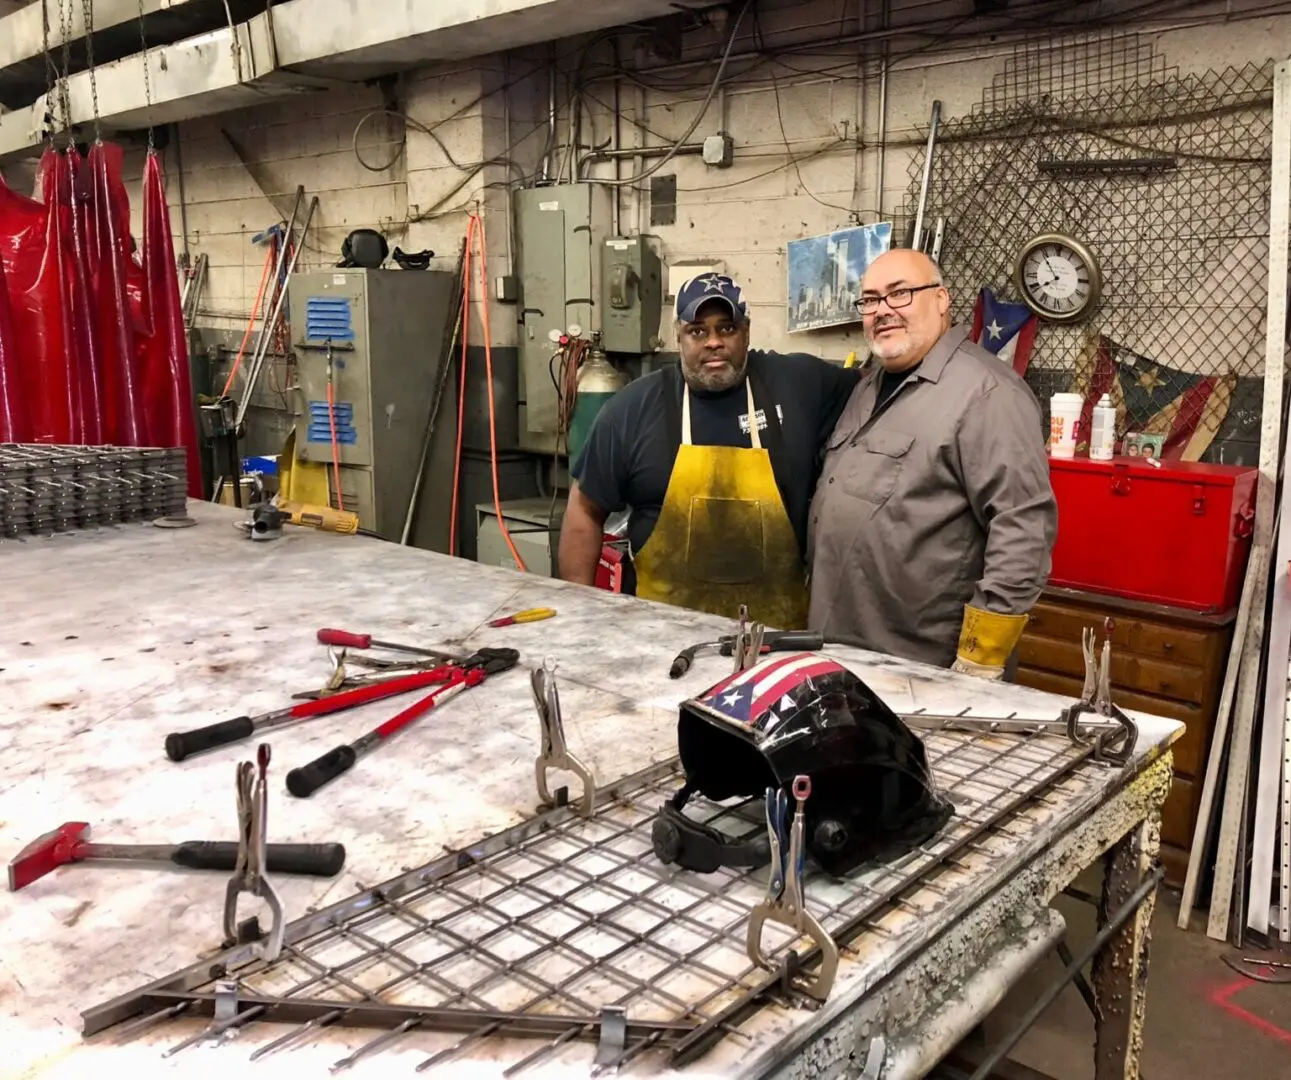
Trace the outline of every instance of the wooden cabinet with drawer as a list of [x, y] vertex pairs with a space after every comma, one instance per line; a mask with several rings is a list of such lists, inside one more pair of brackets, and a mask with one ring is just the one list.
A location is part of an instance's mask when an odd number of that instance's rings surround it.
[[1111, 618], [1113, 699], [1122, 707], [1180, 720], [1187, 730], [1173, 748], [1175, 780], [1163, 814], [1161, 857], [1170, 883], [1182, 885], [1236, 612], [1214, 616], [1075, 590], [1047, 589], [1034, 609], [1019, 645], [1017, 683], [1070, 697], [1081, 695], [1085, 667], [1080, 637], [1085, 627], [1096, 628], [1101, 646], [1104, 619]]

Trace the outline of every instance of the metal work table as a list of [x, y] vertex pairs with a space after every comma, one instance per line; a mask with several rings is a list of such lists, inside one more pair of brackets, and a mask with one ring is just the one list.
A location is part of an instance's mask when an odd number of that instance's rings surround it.
[[[70, 819], [92, 823], [91, 840], [150, 843], [235, 838], [234, 763], [254, 757], [250, 741], [174, 764], [161, 751], [166, 733], [282, 706], [292, 693], [321, 685], [330, 669], [314, 630], [333, 625], [391, 640], [464, 649], [506, 644], [521, 650], [522, 665], [451, 701], [309, 799], [293, 799], [282, 786], [284, 773], [392, 715], [402, 698], [270, 733], [269, 841], [342, 841], [350, 857], [336, 879], [275, 878], [292, 920], [535, 818], [538, 727], [527, 670], [554, 655], [569, 744], [605, 788], [674, 756], [677, 703], [729, 673], [730, 659], [702, 656], [683, 680], [668, 679], [669, 662], [680, 647], [733, 630], [728, 621], [375, 541], [289, 528], [280, 540], [252, 544], [235, 527], [237, 511], [190, 503], [197, 527], [177, 531], [134, 525], [98, 534], [0, 543], [4, 630], [0, 637], [0, 851], [7, 860], [33, 838]], [[1084, 763], [946, 860], [938, 880], [884, 908], [845, 952], [833, 993], [818, 1011], [773, 1001], [720, 1025], [712, 1044], [681, 1069], [659, 1048], [635, 1056], [624, 1071], [649, 1076], [860, 1076], [868, 1063], [881, 1080], [925, 1075], [1061, 937], [1063, 921], [1046, 903], [1103, 853], [1110, 852], [1106, 907], [1114, 910], [1143, 883], [1157, 850], [1160, 808], [1170, 784], [1170, 745], [1184, 730], [1178, 722], [1136, 715], [1141, 730], [1133, 761], [1124, 768]], [[282, 1023], [251, 1023], [228, 1039], [162, 1055], [208, 1022], [183, 1015], [126, 1037], [117, 1026], [83, 1038], [81, 1013], [220, 953], [225, 874], [102, 864], [65, 866], [17, 893], [0, 893], [0, 1027], [6, 1076], [79, 1078], [109, 1070], [133, 1076], [318, 1076], [381, 1033], [360, 1027], [328, 1027], [250, 1065], [248, 1055], [288, 1030]], [[1010, 714], [1049, 719], [1068, 701], [1023, 688], [984, 682], [857, 650], [830, 648], [898, 712]], [[1094, 983], [1104, 1002], [1096, 1052], [1098, 1079], [1137, 1076], [1151, 894], [1094, 963]], [[352, 1062], [355, 1075], [410, 1076], [429, 1056], [445, 1052], [428, 1075], [492, 1077], [554, 1041], [423, 1029], [408, 1032]], [[588, 1076], [597, 1044], [573, 1039], [558, 1043], [520, 1075]], [[558, 608], [556, 619], [491, 631], [487, 619], [538, 605]], [[976, 746], [944, 754], [938, 769], [970, 768]], [[882, 1035], [882, 1072], [870, 1050]], [[808, 906], [826, 894], [808, 882]]]

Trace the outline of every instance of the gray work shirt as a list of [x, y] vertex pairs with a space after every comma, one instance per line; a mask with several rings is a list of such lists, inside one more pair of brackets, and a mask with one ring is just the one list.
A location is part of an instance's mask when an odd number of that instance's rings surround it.
[[967, 339], [967, 329], [956, 326], [943, 335], [915, 371], [879, 409], [874, 409], [882, 367], [876, 363], [854, 390], [826, 446], [823, 468], [812, 504], [807, 536], [812, 575], [809, 625], [827, 636], [877, 651], [945, 667], [954, 662], [965, 604], [1004, 615], [1029, 612], [1048, 579], [1057, 521], [1039, 405], [1029, 387], [1003, 361]]

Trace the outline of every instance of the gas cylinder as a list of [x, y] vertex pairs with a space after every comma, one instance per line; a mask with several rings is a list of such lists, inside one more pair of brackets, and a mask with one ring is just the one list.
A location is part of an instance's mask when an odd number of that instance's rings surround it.
[[594, 420], [605, 403], [626, 384], [626, 378], [608, 360], [604, 351], [593, 344], [579, 370], [575, 403], [570, 425], [568, 445], [571, 462], [576, 459], [586, 441]]

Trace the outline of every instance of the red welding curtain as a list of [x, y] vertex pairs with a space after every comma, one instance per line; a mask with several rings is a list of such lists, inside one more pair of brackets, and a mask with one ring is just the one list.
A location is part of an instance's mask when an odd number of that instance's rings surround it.
[[150, 152], [143, 175], [143, 246], [139, 252], [131, 237], [129, 201], [122, 178], [122, 148], [100, 142], [82, 159], [76, 151], [46, 151], [40, 166], [41, 202], [0, 188], [0, 440], [186, 447], [190, 496], [201, 497], [201, 481], [186, 344], [161, 161]]
[[202, 498], [201, 465], [198, 453], [187, 344], [162, 164], [158, 154], [149, 153], [145, 166], [143, 186], [143, 231], [142, 268], [150, 342], [143, 371], [144, 400], [154, 444], [186, 447], [189, 496]]
[[0, 260], [0, 443], [29, 441], [26, 416], [21, 410], [21, 402], [16, 378], [17, 350], [3, 264]]
[[68, 441], [75, 426], [72, 381], [72, 364], [67, 352], [62, 274], [66, 268], [62, 246], [66, 239], [63, 216], [50, 213], [50, 205], [27, 198], [0, 184], [0, 252], [11, 316], [11, 339], [4, 348], [5, 384], [16, 389], [18, 426], [29, 440], [50, 442]]

